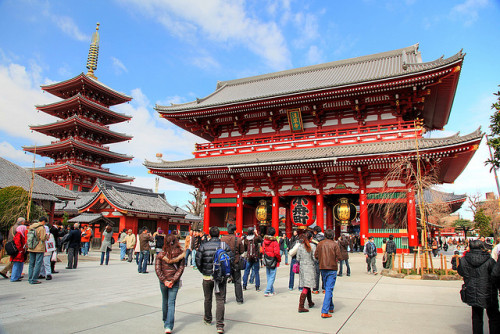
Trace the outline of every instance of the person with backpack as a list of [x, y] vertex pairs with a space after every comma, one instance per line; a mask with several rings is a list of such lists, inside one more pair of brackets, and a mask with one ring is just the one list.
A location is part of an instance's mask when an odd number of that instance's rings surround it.
[[366, 257], [367, 268], [367, 272], [369, 275], [372, 271], [374, 275], [378, 274], [376, 266], [377, 248], [374, 242], [374, 237], [370, 236], [367, 243], [365, 244], [365, 248], [364, 253]]
[[25, 252], [26, 240], [25, 233], [27, 229], [25, 225], [19, 225], [16, 229], [14, 237], [12, 240], [17, 248], [17, 254], [11, 255], [10, 260], [12, 264], [12, 271], [10, 279], [11, 282], [18, 282], [22, 280], [21, 278], [25, 260], [26, 260], [26, 250]]
[[232, 279], [235, 289], [235, 294], [236, 300], [239, 305], [244, 303], [241, 279], [240, 261], [244, 261], [241, 256], [244, 252], [244, 246], [240, 238], [235, 235], [236, 227], [234, 224], [229, 224], [227, 228], [228, 235], [221, 237], [221, 241], [229, 245], [234, 256], [234, 261], [231, 265], [231, 275]]
[[248, 277], [251, 271], [253, 271], [254, 275], [255, 288], [258, 293], [260, 290], [260, 277], [259, 273], [260, 265], [260, 254], [259, 250], [262, 240], [259, 236], [257, 231], [252, 227], [247, 228], [247, 236], [244, 241], [244, 245], [246, 253], [247, 258], [247, 262], [243, 277], [243, 290], [247, 290]]
[[48, 236], [45, 231], [44, 225], [45, 225], [46, 218], [44, 216], [39, 222], [35, 222], [30, 225], [28, 232], [27, 238], [27, 242], [28, 252], [30, 253], [29, 274], [29, 284], [39, 284], [41, 283], [38, 279], [43, 261], [45, 250], [45, 241], [48, 240]]
[[483, 320], [484, 310], [485, 308], [488, 316], [490, 333], [500, 333], [500, 316], [498, 298], [498, 290], [494, 283], [496, 274], [494, 270], [497, 265], [490, 255], [484, 248], [483, 243], [479, 240], [472, 240], [469, 244], [470, 250], [461, 258], [457, 269], [459, 275], [463, 277], [464, 283], [460, 292], [462, 301], [472, 307], [472, 333], [483, 333]]
[[391, 235], [389, 235], [389, 239], [387, 242], [386, 247], [387, 259], [385, 269], [392, 269], [392, 263], [394, 256], [395, 258], [397, 248], [395, 243], [393, 239], [394, 239], [394, 237], [391, 233]]
[[268, 227], [264, 239], [262, 247], [263, 259], [264, 264], [266, 268], [266, 272], [267, 284], [264, 294], [265, 298], [266, 297], [274, 296], [276, 294], [274, 290], [274, 283], [276, 276], [277, 269], [281, 260], [279, 244], [275, 237], [276, 231], [273, 227]]
[[[7, 239], [7, 243], [13, 240], [15, 236], [18, 227], [25, 224], [25, 220], [23, 217], [19, 217], [12, 227], [10, 228]], [[7, 273], [12, 270], [14, 263], [11, 262], [5, 266], [0, 272], [0, 275], [6, 279], [8, 278]]]
[[212, 226], [209, 231], [211, 237], [208, 241], [201, 243], [195, 256], [196, 266], [203, 276], [204, 308], [204, 323], [211, 326], [212, 320], [212, 297], [215, 293], [216, 305], [216, 323], [217, 333], [224, 333], [224, 324], [225, 302], [227, 279], [230, 274], [230, 266], [231, 260], [234, 256], [229, 246], [219, 239], [220, 232], [218, 227]]

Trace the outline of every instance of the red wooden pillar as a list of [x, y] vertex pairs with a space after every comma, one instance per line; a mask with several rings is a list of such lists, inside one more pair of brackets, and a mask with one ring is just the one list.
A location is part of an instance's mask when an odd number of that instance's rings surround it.
[[276, 233], [275, 235], [278, 235], [279, 231], [279, 197], [277, 193], [275, 193], [272, 198], [272, 227], [275, 229]]
[[316, 219], [316, 225], [320, 226], [322, 231], [324, 231], [324, 197], [322, 193], [316, 195], [317, 208], [316, 213], [317, 218]]
[[209, 234], [210, 224], [210, 196], [208, 193], [207, 196], [205, 200], [204, 215], [204, 219], [203, 230], [205, 234]]
[[50, 208], [49, 217], [49, 221], [52, 225], [54, 221], [54, 219], [55, 203], [56, 202], [50, 202]]
[[328, 229], [332, 229], [332, 231], [334, 227], [333, 214], [333, 208], [331, 204], [328, 204], [326, 207], [326, 228]]
[[413, 188], [409, 187], [407, 193], [407, 209], [408, 233], [409, 247], [418, 247], [418, 239], [417, 224], [416, 215], [415, 196]]
[[364, 240], [368, 237], [369, 229], [368, 222], [369, 224], [368, 217], [368, 208], [366, 191], [365, 182], [363, 178], [361, 176], [360, 199], [360, 239], [361, 245], [364, 245]]
[[293, 233], [292, 224], [290, 213], [290, 206], [288, 203], [286, 207], [285, 225], [285, 229], [287, 238], [291, 238]]
[[237, 196], [236, 218], [236, 233], [240, 233], [241, 235], [243, 228], [243, 196], [241, 192], [239, 192]]

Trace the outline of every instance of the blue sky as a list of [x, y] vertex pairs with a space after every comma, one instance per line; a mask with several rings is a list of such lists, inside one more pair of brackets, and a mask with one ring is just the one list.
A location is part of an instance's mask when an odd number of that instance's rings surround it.
[[[459, 0], [453, 1], [397, 0], [332, 1], [284, 0], [279, 1], [205, 0], [40, 1], [4, 0], [0, 2], [0, 156], [24, 166], [30, 165], [33, 158], [22, 152], [21, 146], [48, 143], [51, 138], [30, 131], [27, 125], [54, 122], [55, 118], [36, 111], [34, 106], [58, 100], [40, 90], [39, 85], [65, 80], [84, 72], [91, 36], [98, 21], [100, 25], [100, 48], [98, 68], [95, 73], [101, 82], [134, 98], [131, 103], [117, 106], [114, 110], [132, 115], [132, 122], [115, 125], [111, 129], [133, 135], [132, 142], [111, 145], [112, 150], [135, 155], [133, 162], [110, 165], [111, 171], [136, 177], [135, 185], [154, 188], [154, 179], [142, 165], [144, 159], [154, 160], [156, 152], [161, 152], [166, 160], [190, 159], [195, 143], [202, 140], [160, 119], [153, 108], [155, 104], [187, 102], [210, 94], [215, 88], [216, 82], [387, 51], [419, 43], [424, 61], [431, 61], [443, 55], [450, 56], [462, 49], [467, 53], [449, 122], [441, 136], [457, 132], [470, 133], [480, 126], [487, 131], [495, 92], [500, 84], [499, 47], [499, 0]], [[469, 166], [453, 185], [446, 185], [441, 188], [452, 192], [473, 194], [495, 191], [494, 178], [483, 162], [488, 158], [487, 147], [483, 143]], [[189, 187], [162, 179], [159, 186], [173, 204], [183, 205], [189, 197]], [[42, 166], [46, 160], [37, 156], [37, 165]]]

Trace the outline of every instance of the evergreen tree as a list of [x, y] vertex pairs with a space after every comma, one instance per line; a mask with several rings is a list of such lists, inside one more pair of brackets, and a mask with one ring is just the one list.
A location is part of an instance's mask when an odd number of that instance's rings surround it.
[[476, 230], [478, 230], [480, 236], [482, 236], [487, 237], [492, 235], [493, 233], [490, 222], [491, 218], [486, 215], [485, 214], [483, 209], [479, 209], [476, 213], [474, 217], [475, 225]]
[[463, 230], [465, 237], [467, 237], [467, 232], [472, 230], [474, 228], [473, 223], [473, 222], [467, 219], [459, 218], [461, 219], [457, 219], [453, 224], [453, 228], [454, 227], [459, 230]]
[[[19, 217], [26, 217], [27, 213], [27, 208], [29, 195], [27, 191], [20, 187], [12, 186], [0, 189], [0, 229], [4, 236]], [[45, 211], [40, 207], [32, 202], [30, 210], [30, 220], [38, 219], [42, 216], [46, 215]]]
[[500, 168], [500, 91], [493, 94], [497, 96], [497, 102], [493, 103], [491, 108], [495, 111], [490, 118], [490, 127], [491, 133], [489, 137], [488, 144], [493, 150], [493, 155], [492, 159], [487, 160], [486, 163], [492, 165], [492, 168]]

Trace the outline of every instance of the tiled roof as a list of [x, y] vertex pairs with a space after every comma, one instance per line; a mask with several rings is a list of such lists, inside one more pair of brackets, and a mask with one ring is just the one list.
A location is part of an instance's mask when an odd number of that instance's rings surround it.
[[35, 168], [37, 172], [50, 171], [56, 169], [64, 168], [68, 168], [74, 170], [80, 171], [86, 174], [91, 174], [99, 176], [101, 178], [111, 178], [120, 179], [126, 181], [131, 181], [135, 178], [123, 175], [107, 172], [81, 166], [67, 162], [59, 165], [53, 165], [42, 167]]
[[121, 209], [129, 211], [153, 213], [153, 214], [176, 215], [185, 216], [183, 214], [176, 212], [174, 207], [167, 202], [164, 194], [155, 193], [150, 189], [143, 188], [125, 185], [108, 181], [98, 180], [96, 184], [100, 190], [112, 204]]
[[[423, 193], [424, 201], [426, 203], [442, 202], [443, 203], [451, 203], [459, 201], [465, 201], [467, 197], [467, 194], [457, 195], [453, 193], [444, 192], [433, 189], [425, 189]], [[417, 205], [420, 202], [418, 196], [416, 196], [416, 201]]]
[[[5, 159], [0, 157], [0, 188], [4, 188], [10, 186], [17, 186], [21, 187], [27, 191], [29, 191], [32, 178], [32, 172], [17, 165]], [[71, 191], [60, 186], [40, 176], [35, 174], [33, 190], [33, 198], [52, 200], [55, 198], [59, 200], [71, 199], [75, 199], [76, 195]]]
[[92, 223], [96, 221], [100, 220], [104, 218], [102, 214], [100, 213], [84, 213], [80, 215], [79, 215], [68, 220], [68, 222], [73, 223]]
[[260, 99], [284, 96], [292, 94], [335, 88], [349, 85], [365, 83], [386, 79], [412, 75], [441, 67], [463, 59], [464, 55], [460, 52], [447, 59], [442, 58], [426, 63], [422, 62], [421, 56], [417, 44], [406, 48], [366, 56], [300, 68], [235, 80], [219, 82], [215, 91], [206, 97], [189, 103], [166, 106], [157, 105], [155, 109], [161, 113], [174, 113], [235, 103], [247, 102]]
[[78, 198], [74, 200], [68, 201], [64, 203], [55, 203], [55, 211], [61, 211], [75, 214], [78, 213], [80, 207], [84, 207], [95, 199], [98, 195], [98, 193], [86, 192], [74, 192]]
[[[328, 160], [339, 158], [360, 158], [384, 154], [393, 154], [411, 152], [415, 152], [415, 140], [407, 140], [341, 145], [325, 147], [276, 151], [271, 151], [259, 153], [254, 153], [190, 159], [178, 161], [169, 161], [155, 162], [145, 161], [145, 167], [152, 169], [166, 169], [215, 168], [228, 166], [232, 168], [236, 167], [255, 166], [278, 163], [281, 164], [289, 163]], [[472, 133], [464, 136], [455, 135], [444, 138], [423, 138], [419, 140], [419, 149], [424, 152], [426, 149], [443, 148], [455, 145], [479, 140], [483, 135], [479, 129]]]

